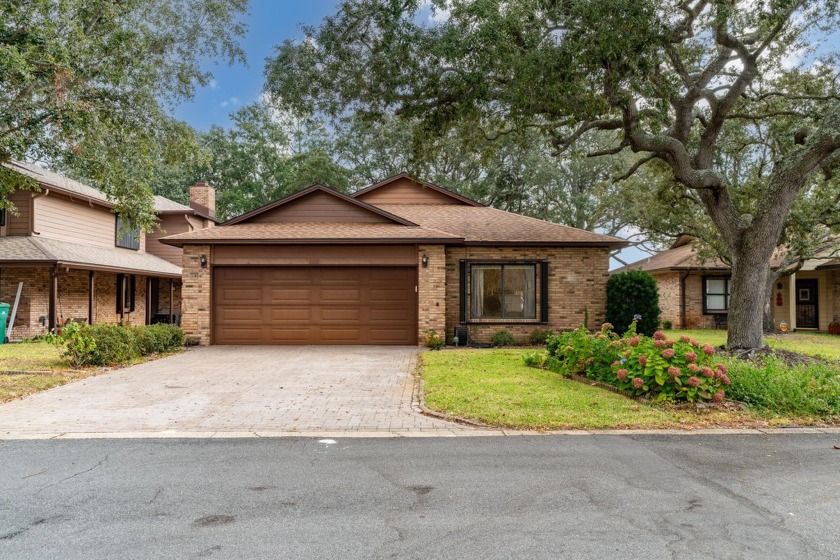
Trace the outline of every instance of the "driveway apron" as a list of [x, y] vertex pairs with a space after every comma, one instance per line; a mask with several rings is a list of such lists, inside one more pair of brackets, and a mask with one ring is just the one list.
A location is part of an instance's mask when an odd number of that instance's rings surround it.
[[454, 430], [465, 431], [464, 427], [421, 415], [413, 409], [412, 399], [417, 351], [416, 347], [331, 346], [212, 346], [192, 349], [184, 353], [97, 376], [0, 405], [0, 437], [77, 437], [104, 435], [129, 437], [140, 434], [230, 435], [248, 432], [269, 435], [276, 433], [379, 432], [395, 435], [405, 434], [447, 435]]

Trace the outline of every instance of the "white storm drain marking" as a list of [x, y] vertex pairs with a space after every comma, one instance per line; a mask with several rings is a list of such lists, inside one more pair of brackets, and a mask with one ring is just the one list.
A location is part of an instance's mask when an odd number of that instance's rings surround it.
[[328, 445], [336, 444], [337, 442], [336, 440], [332, 439], [322, 439], [317, 441], [320, 443]]

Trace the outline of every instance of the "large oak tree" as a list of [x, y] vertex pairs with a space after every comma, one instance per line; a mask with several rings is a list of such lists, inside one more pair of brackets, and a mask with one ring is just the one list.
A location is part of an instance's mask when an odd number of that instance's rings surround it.
[[[417, 0], [347, 0], [301, 43], [285, 42], [267, 66], [267, 89], [295, 106], [336, 115], [349, 112], [368, 114], [394, 113], [424, 122], [426, 131], [441, 133], [461, 126], [483, 131], [489, 139], [522, 128], [536, 128], [551, 136], [558, 152], [570, 148], [593, 130], [618, 131], [619, 141], [601, 154], [630, 150], [639, 156], [626, 175], [652, 161], [664, 162], [679, 188], [687, 189], [714, 226], [732, 263], [733, 279], [727, 345], [732, 348], [762, 347], [762, 311], [770, 261], [795, 201], [818, 172], [829, 177], [840, 161], [840, 110], [835, 53], [821, 41], [838, 28], [837, 0], [436, 0], [431, 3], [441, 17], [428, 19], [428, 3]], [[773, 143], [775, 158], [747, 189], [738, 189], [720, 169], [723, 145], [731, 128]]]
[[[168, 104], [191, 97], [196, 87], [208, 84], [213, 76], [202, 67], [207, 58], [228, 63], [245, 59], [237, 42], [245, 29], [239, 18], [247, 6], [247, 0], [7, 0], [0, 3], [0, 164], [16, 158], [54, 161], [73, 159], [70, 167], [81, 170], [115, 200], [117, 211], [130, 215], [144, 228], [149, 228], [154, 221], [149, 172], [160, 158], [190, 147], [194, 140], [191, 129], [174, 121], [167, 115]], [[21, 178], [0, 166], [0, 207], [7, 207], [6, 193], [20, 186]]]

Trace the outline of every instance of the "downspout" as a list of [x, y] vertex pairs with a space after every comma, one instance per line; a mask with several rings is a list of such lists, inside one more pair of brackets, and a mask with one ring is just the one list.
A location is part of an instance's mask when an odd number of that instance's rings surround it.
[[686, 281], [689, 275], [689, 271], [684, 271], [680, 273], [680, 321], [682, 329], [687, 329], [686, 298]]

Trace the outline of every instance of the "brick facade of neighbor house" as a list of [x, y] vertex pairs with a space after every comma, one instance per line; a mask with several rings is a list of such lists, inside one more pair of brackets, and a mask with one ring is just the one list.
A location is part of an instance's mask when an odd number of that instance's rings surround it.
[[[11, 339], [15, 341], [48, 333], [49, 291], [51, 269], [47, 267], [25, 268], [8, 267], [0, 269], [0, 300], [13, 305], [19, 281], [24, 283], [12, 333]], [[63, 324], [68, 320], [82, 319], [87, 321], [89, 310], [89, 271], [74, 269], [60, 272], [58, 279], [58, 294], [56, 305], [58, 324]], [[94, 275], [94, 324], [120, 324], [120, 317], [116, 310], [116, 274], [97, 271]], [[133, 312], [126, 312], [122, 318], [124, 324], [143, 325], [145, 321], [146, 276], [136, 275], [135, 308]]]
[[671, 321], [675, 328], [682, 328], [682, 317], [680, 309], [681, 288], [680, 285], [680, 273], [676, 272], [668, 272], [660, 274], [654, 274], [653, 276], [657, 283], [659, 296], [660, 317], [662, 321]]
[[[608, 266], [610, 249], [601, 247], [566, 248], [509, 247], [451, 247], [446, 249], [446, 336], [447, 342], [453, 337], [455, 327], [460, 326], [460, 260], [501, 261], [538, 261], [545, 260], [549, 262], [548, 279], [548, 324], [542, 324], [538, 321], [467, 323], [471, 340], [488, 343], [494, 333], [503, 330], [511, 332], [516, 339], [523, 339], [536, 329], [567, 330], [576, 328], [588, 318], [587, 328], [598, 328], [605, 320], [606, 284], [609, 277]], [[537, 314], [539, 319], [540, 307], [540, 274], [538, 270], [537, 275]]]
[[195, 337], [200, 345], [210, 345], [212, 295], [211, 290], [211, 275], [212, 271], [210, 266], [202, 267], [199, 259], [203, 255], [210, 259], [210, 247], [206, 245], [186, 245], [184, 249], [184, 257], [181, 294], [182, 304], [182, 314], [181, 325], [187, 336]]
[[[24, 283], [12, 333], [12, 340], [17, 340], [47, 333], [46, 320], [48, 313], [48, 302], [46, 296], [49, 284], [49, 271], [46, 267], [29, 268], [8, 267], [0, 269], [0, 300], [13, 306], [19, 282]], [[44, 320], [43, 326], [39, 320], [42, 316]]]

